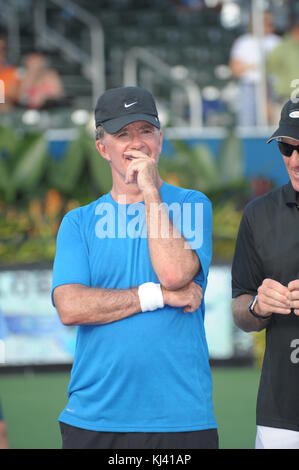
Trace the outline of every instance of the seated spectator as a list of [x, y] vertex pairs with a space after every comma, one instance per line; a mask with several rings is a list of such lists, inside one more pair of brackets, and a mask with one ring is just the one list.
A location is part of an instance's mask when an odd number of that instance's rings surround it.
[[5, 33], [0, 32], [0, 77], [2, 90], [0, 104], [0, 113], [9, 111], [17, 101], [20, 82], [17, 68], [7, 63], [7, 39]]
[[32, 109], [37, 109], [46, 108], [51, 103], [56, 102], [58, 103], [64, 96], [64, 92], [62, 83], [56, 71], [50, 68], [49, 68], [47, 59], [42, 52], [36, 51], [28, 55], [25, 60], [25, 67], [24, 76], [21, 82], [19, 97], [19, 104]]

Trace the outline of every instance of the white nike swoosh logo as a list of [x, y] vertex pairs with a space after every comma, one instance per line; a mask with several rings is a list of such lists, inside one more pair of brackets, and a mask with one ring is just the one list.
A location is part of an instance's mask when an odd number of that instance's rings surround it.
[[124, 106], [126, 108], [128, 108], [132, 106], [138, 102], [136, 101], [129, 104], [126, 104], [125, 102]]

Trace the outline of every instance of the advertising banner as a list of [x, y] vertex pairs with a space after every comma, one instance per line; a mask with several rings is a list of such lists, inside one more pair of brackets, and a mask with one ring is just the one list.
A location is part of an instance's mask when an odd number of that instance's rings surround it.
[[[35, 269], [31, 270], [14, 270], [0, 271], [0, 366], [63, 364], [72, 364], [76, 338], [76, 327], [64, 326], [61, 322], [57, 312], [50, 300], [52, 273], [51, 269]], [[251, 352], [251, 336], [242, 332], [234, 327], [230, 307], [231, 302], [230, 275], [230, 266], [211, 266], [210, 271], [208, 285], [205, 299], [206, 305], [205, 328], [211, 359], [232, 359], [237, 355], [248, 356]]]

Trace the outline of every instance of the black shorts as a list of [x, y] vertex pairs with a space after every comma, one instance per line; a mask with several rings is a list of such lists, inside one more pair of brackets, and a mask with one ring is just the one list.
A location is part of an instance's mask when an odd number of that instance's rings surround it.
[[154, 433], [132, 432], [126, 433], [116, 432], [104, 432], [92, 431], [68, 425], [64, 423], [59, 422], [62, 439], [62, 449], [218, 449], [218, 434], [217, 429], [201, 430], [203, 431]]

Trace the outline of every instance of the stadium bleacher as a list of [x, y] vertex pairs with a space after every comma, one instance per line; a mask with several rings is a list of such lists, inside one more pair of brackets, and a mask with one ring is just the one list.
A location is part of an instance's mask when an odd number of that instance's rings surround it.
[[[182, 12], [172, 0], [154, 1], [121, 0], [105, 1], [77, 0], [73, 2], [97, 18], [103, 28], [105, 44], [105, 57], [106, 87], [120, 86], [123, 82], [123, 65], [126, 54], [132, 47], [139, 46], [147, 49], [170, 66], [184, 66], [188, 72], [188, 77], [202, 89], [206, 86], [215, 86], [221, 89], [229, 79], [218, 78], [215, 72], [215, 67], [228, 63], [230, 49], [233, 39], [239, 34], [240, 29], [225, 29], [220, 25], [219, 8], [203, 8], [199, 11]], [[71, 59], [60, 49], [36, 37], [32, 22], [32, 16], [24, 15], [18, 10], [20, 30], [21, 57], [39, 44], [45, 49], [51, 60], [51, 64], [62, 77], [67, 96], [71, 97], [74, 107], [82, 105], [87, 107], [91, 105], [92, 86], [86, 70], [81, 64]], [[71, 8], [62, 8], [53, 2], [46, 1], [48, 26], [69, 40], [80, 49], [91, 54], [89, 30], [73, 16]], [[36, 1], [27, 0], [27, 6], [31, 3], [33, 12], [36, 7]], [[157, 90], [162, 91], [166, 88], [160, 85]]]

